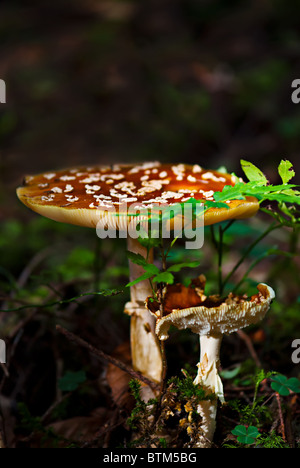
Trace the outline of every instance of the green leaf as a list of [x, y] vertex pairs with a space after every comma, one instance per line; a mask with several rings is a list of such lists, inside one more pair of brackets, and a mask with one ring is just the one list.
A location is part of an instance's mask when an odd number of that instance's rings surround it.
[[142, 255], [133, 253], [134, 252], [128, 251], [127, 252], [127, 256], [132, 262], [133, 263], [143, 266], [147, 265], [147, 261], [146, 260]]
[[156, 267], [152, 266], [155, 268], [156, 268], [156, 270], [155, 272], [151, 271], [147, 271], [139, 277], [132, 281], [127, 284], [126, 287], [130, 287], [135, 285], [142, 281], [152, 278], [152, 277], [160, 272], [160, 270]]
[[300, 393], [300, 380], [297, 378], [292, 378], [288, 379], [288, 385], [290, 390], [295, 393]]
[[232, 434], [237, 436], [237, 439], [239, 443], [250, 445], [254, 443], [256, 438], [259, 436], [259, 432], [257, 428], [258, 427], [252, 426], [247, 427], [242, 425], [237, 425], [231, 432], [232, 432]]
[[187, 262], [171, 265], [173, 266], [168, 267], [167, 271], [170, 272], [179, 272], [181, 269], [186, 268], [195, 268], [199, 266], [201, 262], [195, 261], [192, 262]]
[[126, 285], [126, 287], [130, 287], [135, 285], [142, 281], [149, 279], [154, 276], [160, 273], [160, 269], [151, 263], [148, 263], [146, 259], [141, 255], [140, 254], [136, 254], [130, 251], [127, 251], [127, 255], [130, 260], [134, 263], [139, 265], [143, 267], [145, 271], [145, 273], [141, 275], [141, 276], [130, 282]]
[[178, 239], [178, 237], [175, 237], [172, 241], [170, 245], [170, 250], [174, 245], [175, 243]]
[[221, 202], [207, 200], [206, 202], [205, 200], [205, 206], [208, 208], [224, 208], [229, 209], [229, 208], [228, 204]]
[[275, 247], [273, 248], [271, 248], [266, 251], [268, 257], [269, 256], [273, 255], [280, 256], [285, 256], [291, 258], [294, 256], [298, 255], [297, 253], [293, 253], [285, 251], [283, 251]]
[[250, 182], [254, 182], [260, 185], [267, 185], [268, 181], [262, 171], [253, 164], [250, 162], [243, 160], [240, 161], [243, 170], [246, 176]]
[[60, 390], [65, 391], [67, 392], [76, 390], [79, 386], [82, 383], [86, 381], [86, 375], [84, 371], [73, 372], [69, 371], [62, 377], [62, 378], [58, 380], [58, 385], [60, 389]]
[[153, 264], [149, 263], [147, 263], [147, 264], [143, 266], [143, 267], [147, 273], [151, 274], [153, 277], [153, 275], [157, 275], [160, 271], [158, 267]]
[[245, 190], [246, 184], [249, 188], [249, 186], [250, 185], [239, 182], [234, 186], [228, 185], [224, 186], [222, 192], [215, 192], [214, 197], [215, 201], [217, 202], [221, 202], [226, 201], [232, 199], [244, 199], [245, 195], [243, 194], [243, 190]]
[[295, 378], [290, 378], [289, 380], [286, 376], [279, 374], [274, 377], [272, 382], [271, 383], [271, 388], [282, 396], [288, 396], [290, 393], [290, 391], [297, 393], [300, 393], [300, 383], [299, 379]]
[[239, 364], [232, 369], [228, 370], [224, 370], [220, 372], [221, 377], [225, 379], [232, 379], [237, 376], [240, 372], [241, 368], [241, 364]]
[[287, 160], [282, 160], [279, 165], [278, 170], [278, 172], [283, 182], [283, 184], [287, 184], [295, 175], [295, 171], [291, 168], [293, 168], [293, 166], [291, 162]]
[[272, 193], [266, 194], [265, 200], [266, 199], [271, 201], [275, 201], [283, 203], [291, 203], [300, 204], [300, 196], [296, 194], [298, 193], [295, 191], [291, 192], [289, 191], [283, 191], [276, 193]]
[[174, 278], [173, 274], [167, 271], [160, 273], [153, 278], [153, 282], [158, 283], [162, 283], [173, 284], [174, 282]]

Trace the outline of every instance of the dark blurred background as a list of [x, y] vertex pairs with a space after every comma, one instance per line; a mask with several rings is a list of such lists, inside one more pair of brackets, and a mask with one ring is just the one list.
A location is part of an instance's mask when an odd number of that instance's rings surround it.
[[[129, 299], [127, 258], [124, 240], [107, 239], [100, 243], [94, 231], [53, 222], [31, 212], [18, 201], [15, 191], [27, 174], [73, 166], [151, 161], [195, 163], [214, 169], [223, 166], [241, 176], [240, 158], [258, 165], [273, 183], [277, 183], [277, 167], [281, 159], [289, 159], [294, 165], [298, 184], [300, 167], [300, 105], [292, 102], [292, 82], [300, 77], [300, 0], [0, 0], [0, 76], [7, 84], [7, 103], [0, 105], [0, 337], [6, 339], [8, 354], [7, 375], [0, 367], [0, 430], [6, 437], [8, 446], [40, 447], [40, 436], [46, 446], [55, 447], [58, 441], [47, 432], [45, 418], [43, 430], [31, 416], [44, 417], [55, 402], [60, 405], [49, 413], [56, 432], [71, 440], [78, 440], [68, 430], [76, 428], [82, 445], [82, 427], [87, 429], [86, 440], [94, 439], [98, 427], [114, 426], [121, 394], [128, 398], [128, 377], [124, 382], [108, 367], [58, 334], [55, 327], [58, 323], [104, 351], [129, 362], [129, 318], [123, 314], [124, 303]], [[291, 341], [299, 338], [300, 316], [298, 236], [295, 230], [283, 229], [275, 232], [253, 250], [228, 287], [238, 283], [249, 270], [252, 274], [242, 286], [249, 293], [261, 281], [271, 285], [276, 290], [276, 300], [262, 327], [252, 329], [250, 336], [263, 368], [298, 378], [300, 368], [291, 361]], [[228, 274], [246, 249], [266, 228], [263, 215], [236, 224], [226, 232], [224, 256], [224, 275]], [[223, 339], [222, 369], [230, 369], [238, 363], [242, 365], [238, 380], [225, 385], [226, 398], [236, 397], [235, 386], [249, 385], [249, 376], [254, 375], [257, 363], [238, 334]], [[167, 341], [169, 375], [180, 375], [182, 367], [188, 364], [194, 369], [199, 355], [199, 341], [195, 334], [177, 332]], [[174, 263], [184, 262], [189, 257], [201, 262], [201, 270], [207, 277], [207, 290], [215, 295], [218, 278], [218, 258], [208, 235], [205, 247], [189, 254], [178, 241], [170, 259]], [[61, 404], [64, 379], [68, 370], [86, 373], [87, 381]], [[295, 426], [289, 430], [291, 447], [300, 435], [299, 404], [292, 398], [285, 420], [294, 418]], [[232, 429], [232, 421], [238, 420], [235, 412], [226, 421], [220, 412], [221, 430], [216, 439], [220, 445]], [[106, 290], [121, 287], [125, 292], [115, 296], [78, 297], [81, 292]], [[122, 446], [124, 432], [105, 435], [104, 446]], [[77, 297], [77, 301], [38, 308], [60, 299]], [[263, 426], [268, 433], [280, 422], [275, 404], [272, 427]], [[188, 281], [197, 274], [193, 270], [183, 273], [179, 280]], [[281, 257], [267, 253], [274, 248], [284, 253]], [[252, 400], [247, 392], [243, 404]], [[12, 307], [16, 313], [5, 313]], [[91, 416], [98, 410], [98, 419]], [[104, 442], [97, 438], [97, 447]]]
[[300, 76], [299, 58], [300, 54], [299, 1], [273, 0], [158, 0], [145, 1], [129, 0], [49, 0], [40, 1], [2, 0], [0, 8], [0, 78], [7, 82], [7, 103], [0, 105], [0, 201], [2, 219], [23, 209], [16, 200], [15, 189], [25, 174], [76, 165], [153, 160], [195, 163], [214, 169], [224, 164], [229, 171], [240, 172], [239, 159], [245, 158], [259, 165], [272, 181], [276, 181], [276, 167], [282, 158], [290, 159], [299, 170], [300, 105], [291, 102], [291, 82]]

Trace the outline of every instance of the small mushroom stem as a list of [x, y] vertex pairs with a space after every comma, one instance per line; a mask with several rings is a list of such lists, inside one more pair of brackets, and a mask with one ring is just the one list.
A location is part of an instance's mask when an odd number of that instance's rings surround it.
[[[152, 296], [152, 291], [151, 286], [148, 280], [143, 280], [131, 287], [131, 302], [126, 304], [125, 308], [125, 312], [131, 316], [130, 332], [131, 340], [132, 365], [134, 369], [156, 382], [160, 382], [162, 371], [162, 358], [159, 343], [155, 333], [155, 320], [145, 306], [145, 301], [147, 297]], [[139, 254], [146, 258], [147, 254], [147, 249], [140, 244], [138, 240], [128, 237], [127, 244], [128, 250], [134, 253]], [[143, 267], [134, 263], [129, 260], [130, 278], [130, 282], [141, 276], [144, 272]], [[153, 248], [148, 254], [148, 261], [153, 262]]]
[[[218, 371], [220, 363], [220, 350], [222, 339], [222, 335], [204, 335], [200, 337], [200, 361], [198, 364], [198, 372], [194, 382], [195, 385], [199, 384], [209, 393], [214, 393], [221, 401], [223, 404], [224, 400], [223, 386]], [[194, 446], [196, 448], [208, 448], [211, 446], [216, 426], [217, 399], [213, 400], [202, 400], [198, 406], [197, 410], [202, 419], [201, 430], [198, 440], [195, 441]]]

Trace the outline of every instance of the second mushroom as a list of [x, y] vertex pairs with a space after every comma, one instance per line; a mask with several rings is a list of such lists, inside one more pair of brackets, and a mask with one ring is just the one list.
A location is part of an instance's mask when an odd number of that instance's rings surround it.
[[[220, 359], [220, 350], [223, 335], [232, 333], [249, 325], [254, 324], [263, 319], [269, 308], [271, 303], [275, 296], [273, 289], [265, 284], [257, 285], [258, 293], [248, 299], [244, 296], [237, 296], [230, 293], [225, 300], [218, 296], [206, 296], [204, 292], [206, 278], [202, 275], [186, 287], [181, 284], [167, 286], [163, 299], [163, 306], [164, 316], [159, 318], [161, 310], [158, 303], [149, 298], [146, 302], [146, 306], [156, 319], [156, 334], [160, 340], [167, 340], [170, 326], [172, 325], [179, 329], [189, 329], [198, 335], [200, 340], [200, 359], [197, 365], [198, 369], [194, 384], [199, 385], [209, 394], [215, 394], [221, 403], [225, 402], [222, 382], [219, 375]], [[201, 401], [196, 409], [201, 418], [201, 425], [197, 434], [193, 435], [191, 443], [194, 448], [209, 448], [212, 443], [216, 425], [217, 399]]]

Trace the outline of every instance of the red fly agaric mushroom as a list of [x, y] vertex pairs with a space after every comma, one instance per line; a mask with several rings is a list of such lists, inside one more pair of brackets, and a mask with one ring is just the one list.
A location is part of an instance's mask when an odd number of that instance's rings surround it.
[[[204, 291], [206, 278], [202, 275], [186, 287], [181, 284], [168, 285], [163, 298], [163, 306], [164, 316], [160, 319], [161, 309], [158, 303], [149, 298], [146, 301], [146, 305], [149, 310], [156, 318], [156, 334], [160, 340], [166, 340], [168, 336], [168, 331], [171, 325], [179, 329], [190, 329], [194, 333], [198, 334], [200, 339], [200, 360], [198, 364], [198, 372], [194, 381], [195, 385], [199, 384], [209, 393], [213, 393], [224, 403], [223, 385], [218, 372], [220, 364], [220, 348], [223, 335], [232, 333], [249, 325], [254, 324], [262, 320], [269, 309], [271, 303], [275, 296], [273, 289], [265, 284], [257, 285], [258, 293], [249, 299], [231, 294], [224, 300], [219, 296], [205, 296]], [[203, 400], [198, 406], [197, 410], [202, 418], [201, 431], [193, 441], [194, 447], [201, 448], [210, 446], [214, 435], [217, 404], [216, 400]]]
[[[128, 237], [128, 249], [145, 257], [147, 250], [138, 242], [138, 236], [132, 236], [128, 230], [128, 225], [135, 226], [141, 221], [139, 217], [132, 216], [124, 206], [130, 204], [130, 210], [151, 210], [159, 205], [170, 206], [185, 202], [192, 198], [199, 200], [213, 200], [214, 191], [222, 191], [225, 185], [234, 185], [236, 181], [235, 176], [202, 169], [199, 165], [169, 164], [161, 164], [157, 162], [132, 165], [122, 165], [76, 168], [45, 173], [26, 177], [22, 186], [16, 192], [22, 202], [34, 211], [56, 221], [95, 228], [99, 225], [119, 231], [121, 237]], [[131, 287], [131, 302], [126, 305], [125, 312], [131, 315], [131, 346], [133, 367], [148, 377], [158, 382], [161, 378], [162, 364], [159, 346], [154, 330], [154, 319], [145, 308], [144, 301], [152, 292], [148, 281], [141, 281]], [[234, 218], [244, 218], [254, 215], [259, 207], [258, 201], [251, 196], [245, 199], [228, 201], [228, 208], [217, 209], [212, 208], [205, 212], [204, 221], [206, 225]], [[143, 269], [129, 260], [131, 281], [135, 280], [143, 273]], [[151, 250], [148, 261], [153, 259]], [[104, 231], [103, 237], [109, 237]]]

